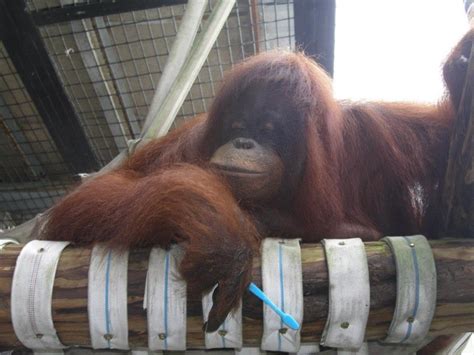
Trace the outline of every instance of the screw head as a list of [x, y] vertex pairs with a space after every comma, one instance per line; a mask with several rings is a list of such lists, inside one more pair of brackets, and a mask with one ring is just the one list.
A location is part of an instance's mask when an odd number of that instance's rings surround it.
[[103, 336], [105, 340], [109, 341], [110, 340], [113, 338], [113, 335], [109, 333], [105, 334], [103, 335], [105, 336]]
[[288, 328], [280, 328], [279, 331], [280, 334], [286, 334], [288, 330]]
[[410, 243], [409, 246], [413, 248], [415, 247], [415, 244], [414, 243]]
[[345, 243], [344, 241], [340, 241], [342, 242], [337, 243], [342, 246], [346, 244]]
[[412, 323], [414, 322], [415, 318], [412, 316], [411, 316], [407, 318], [407, 322]]
[[168, 336], [164, 333], [159, 333], [158, 336], [160, 340], [165, 340], [167, 337]]
[[226, 336], [228, 332], [225, 330], [219, 330], [218, 333], [221, 337], [225, 337]]
[[41, 253], [45, 251], [45, 249], [44, 248], [40, 248], [39, 250], [38, 248], [38, 253]]
[[37, 340], [38, 339], [42, 339], [44, 335], [40, 333], [39, 333], [37, 334], [36, 335]]
[[341, 328], [345, 329], [349, 328], [350, 325], [349, 322], [343, 322], [340, 324]]

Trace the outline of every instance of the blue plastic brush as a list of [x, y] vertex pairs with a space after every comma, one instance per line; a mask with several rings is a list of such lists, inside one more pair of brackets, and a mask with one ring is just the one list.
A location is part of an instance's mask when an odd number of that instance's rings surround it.
[[290, 329], [298, 330], [300, 327], [299, 323], [290, 315], [284, 312], [270, 300], [264, 292], [253, 283], [250, 283], [248, 290], [261, 300], [280, 316], [283, 323], [287, 325]]

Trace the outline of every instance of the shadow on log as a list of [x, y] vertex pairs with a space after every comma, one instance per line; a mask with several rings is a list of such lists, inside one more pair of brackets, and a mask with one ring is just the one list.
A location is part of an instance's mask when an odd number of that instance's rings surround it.
[[[474, 330], [474, 240], [445, 240], [431, 242], [438, 275], [437, 307], [430, 331], [431, 335], [455, 334]], [[55, 327], [62, 342], [66, 345], [90, 346], [90, 341], [87, 310], [87, 281], [91, 249], [69, 247], [64, 250], [59, 263], [54, 286], [52, 307]], [[371, 340], [384, 338], [389, 326], [394, 309], [396, 296], [396, 273], [394, 260], [388, 246], [382, 242], [366, 243], [371, 288], [371, 305], [366, 337]], [[303, 244], [302, 248], [304, 303], [304, 321], [301, 333], [302, 342], [314, 342], [319, 340], [326, 320], [328, 305], [328, 275], [324, 252], [320, 244]], [[149, 250], [131, 250], [129, 258], [128, 293], [129, 341], [131, 347], [147, 347], [146, 312], [143, 308], [143, 299], [148, 261]], [[8, 245], [0, 253], [0, 349], [9, 349], [22, 346], [13, 332], [10, 313], [10, 289], [16, 261], [22, 246]], [[263, 330], [262, 319], [262, 303], [248, 293], [244, 298], [243, 313], [243, 334], [245, 346], [259, 346]], [[204, 339], [202, 331], [202, 315], [200, 298], [188, 298], [187, 348], [204, 348]], [[261, 286], [260, 260], [254, 260], [253, 280]]]

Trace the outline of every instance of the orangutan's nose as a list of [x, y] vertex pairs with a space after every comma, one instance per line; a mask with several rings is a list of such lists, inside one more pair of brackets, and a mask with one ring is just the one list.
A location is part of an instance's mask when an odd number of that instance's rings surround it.
[[240, 149], [253, 149], [256, 145], [255, 141], [252, 139], [245, 138], [239, 137], [241, 138], [236, 138], [233, 140], [233, 144], [235, 148]]

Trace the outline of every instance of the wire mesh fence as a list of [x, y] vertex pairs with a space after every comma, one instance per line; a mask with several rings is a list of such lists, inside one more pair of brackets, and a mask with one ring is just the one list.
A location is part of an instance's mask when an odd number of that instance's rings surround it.
[[[186, 4], [172, 5], [118, 13], [38, 26], [39, 33], [68, 99], [73, 107], [80, 125], [99, 165], [105, 165], [126, 147], [128, 139], [136, 138], [139, 134], [185, 10]], [[6, 228], [21, 223], [48, 208], [74, 184], [75, 178], [57, 140], [52, 139], [50, 132], [18, 73], [18, 67], [22, 65], [13, 61], [4, 45], [0, 41], [0, 228]], [[293, 1], [238, 0], [185, 101], [175, 121], [175, 125], [207, 110], [227, 69], [239, 61], [258, 52], [274, 48], [294, 48]], [[70, 10], [77, 6], [104, 6], [111, 1], [45, 0], [27, 0], [26, 9], [31, 14], [64, 8]], [[204, 16], [205, 21], [218, 1], [210, 1]], [[33, 61], [37, 58], [22, 58], [22, 61]], [[64, 117], [65, 122], [72, 118]]]

